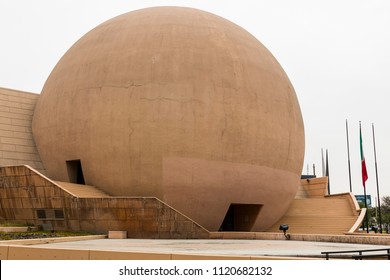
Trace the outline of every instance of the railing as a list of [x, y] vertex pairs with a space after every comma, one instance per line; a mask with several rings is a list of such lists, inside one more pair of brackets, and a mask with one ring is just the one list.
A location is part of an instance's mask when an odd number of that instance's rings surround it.
[[[390, 260], [390, 248], [384, 248], [380, 249], [376, 249], [358, 250], [338, 251], [329, 251], [321, 252], [321, 254], [325, 254], [326, 260], [329, 260], [330, 255], [351, 254], [351, 253], [354, 255], [349, 256], [345, 256], [356, 260], [369, 259], [378, 258], [382, 258], [387, 257], [388, 260]], [[363, 253], [369, 252], [387, 252], [385, 253], [364, 254]], [[359, 253], [357, 254], [353, 254], [354, 253]]]

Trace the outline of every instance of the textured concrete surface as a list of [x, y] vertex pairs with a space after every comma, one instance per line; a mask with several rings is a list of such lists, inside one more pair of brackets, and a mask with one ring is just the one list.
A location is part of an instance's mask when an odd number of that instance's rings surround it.
[[7, 165], [12, 165], [27, 164], [43, 173], [44, 169], [34, 141], [31, 129], [31, 125], [34, 109], [39, 96], [40, 95], [27, 92], [10, 89], [0, 88], [0, 166]]
[[299, 186], [304, 154], [304, 128], [300, 109], [294, 89], [285, 72], [275, 58], [254, 36], [232, 22], [207, 12], [184, 7], [153, 7], [124, 14], [103, 23], [80, 38], [59, 61], [46, 82], [34, 112], [32, 129], [39, 153], [50, 177], [55, 180], [67, 181], [74, 164], [66, 161], [80, 160], [86, 184], [97, 186], [109, 194], [119, 196], [157, 197], [201, 225], [209, 231], [219, 230], [230, 205], [256, 205], [259, 210], [244, 214], [238, 218], [248, 224], [238, 230], [261, 231], [269, 227], [285, 213]]
[[66, 189], [26, 166], [0, 167], [0, 217], [8, 221], [23, 224], [41, 225], [46, 224], [56, 231], [60, 230], [81, 231], [100, 233], [106, 233], [111, 230], [126, 231], [128, 238], [208, 238], [209, 232], [195, 222], [156, 198], [150, 197], [110, 197], [105, 195], [101, 197], [78, 197], [68, 193]]
[[302, 257], [314, 257], [325, 258], [320, 252], [327, 251], [350, 250], [359, 250], [383, 248], [387, 248], [390, 246], [361, 244], [321, 242], [309, 242], [278, 240], [163, 240], [129, 239], [101, 239], [97, 240], [91, 240], [70, 242], [33, 245], [37, 248], [85, 249], [94, 250], [125, 252], [177, 254], [209, 255], [232, 256], [279, 256]]

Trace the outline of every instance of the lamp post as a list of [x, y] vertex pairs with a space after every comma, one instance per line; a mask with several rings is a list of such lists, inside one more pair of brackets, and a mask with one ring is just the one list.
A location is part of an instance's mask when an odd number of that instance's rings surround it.
[[281, 224], [279, 228], [279, 230], [282, 230], [284, 235], [286, 239], [286, 240], [290, 240], [291, 237], [290, 234], [287, 234], [287, 229], [288, 231], [289, 227], [287, 224]]

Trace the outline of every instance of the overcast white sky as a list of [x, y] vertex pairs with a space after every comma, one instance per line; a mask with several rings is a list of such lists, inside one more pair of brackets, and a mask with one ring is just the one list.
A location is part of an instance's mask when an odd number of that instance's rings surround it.
[[317, 175], [322, 175], [321, 148], [329, 150], [331, 193], [348, 192], [349, 188], [345, 122], [348, 118], [353, 193], [363, 195], [359, 146], [359, 119], [362, 123], [364, 147], [369, 178], [366, 184], [368, 194], [377, 197], [374, 154], [371, 124], [375, 125], [376, 145], [380, 196], [390, 195], [390, 47], [390, 0], [329, 0], [325, 1], [293, 0], [253, 1], [245, 0], [234, 1], [224, 0], [206, 1], [202, 0], [162, 1], [134, 0], [0, 0], [0, 87], [10, 88], [39, 93], [52, 69], [64, 53], [84, 34], [99, 24], [115, 16], [137, 9], [154, 6], [184, 6], [197, 8], [225, 17], [249, 31], [270, 50], [283, 67], [295, 88], [300, 103], [305, 125], [306, 149], [303, 173], [307, 174], [307, 165], [312, 175], [312, 164], [316, 165]]

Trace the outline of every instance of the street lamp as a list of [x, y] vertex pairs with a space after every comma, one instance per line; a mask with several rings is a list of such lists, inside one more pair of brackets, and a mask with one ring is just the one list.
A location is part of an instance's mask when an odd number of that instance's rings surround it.
[[286, 239], [286, 240], [290, 240], [290, 236], [291, 238], [290, 234], [287, 234], [287, 231], [289, 228], [288, 224], [281, 224], [279, 228], [279, 230], [282, 230], [284, 235]]

